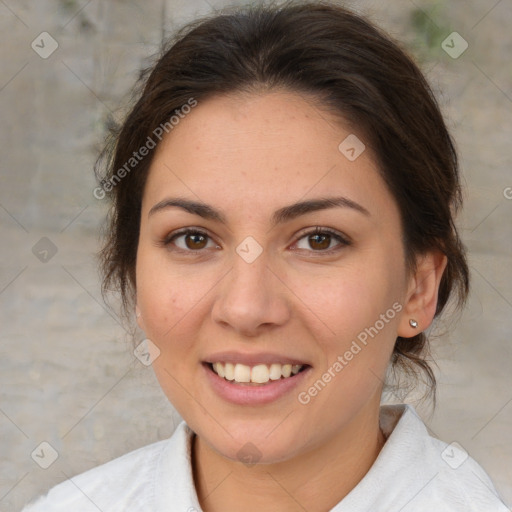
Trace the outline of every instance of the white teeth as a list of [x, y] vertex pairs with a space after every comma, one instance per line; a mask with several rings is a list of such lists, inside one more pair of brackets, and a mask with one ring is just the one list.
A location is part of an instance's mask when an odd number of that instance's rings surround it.
[[215, 363], [213, 366], [216, 373], [221, 377], [225, 377], [224, 365], [223, 367], [223, 365], [219, 363]]
[[269, 374], [271, 380], [277, 380], [281, 378], [281, 364], [271, 364]]
[[297, 365], [273, 363], [270, 367], [264, 364], [259, 364], [252, 367], [239, 363], [235, 364], [231, 363], [214, 362], [212, 366], [215, 373], [229, 381], [234, 381], [240, 383], [253, 383], [264, 384], [269, 382], [269, 380], [278, 380], [282, 378], [287, 378], [298, 373], [303, 367], [303, 365]]
[[292, 365], [292, 369], [291, 371], [293, 375], [297, 374], [300, 370], [301, 369], [301, 365]]
[[268, 382], [270, 377], [269, 370], [267, 366], [263, 364], [255, 366], [251, 369], [251, 382], [258, 383], [264, 383]]
[[[230, 363], [226, 363], [224, 366], [224, 377], [228, 380], [232, 381], [235, 379], [234, 370], [234, 365]], [[220, 366], [222, 366], [222, 363], [216, 363]]]
[[282, 376], [286, 378], [291, 376], [292, 365], [290, 364], [286, 364], [282, 366]]
[[236, 364], [234, 370], [234, 381], [242, 383], [246, 383], [251, 381], [251, 368], [248, 366], [240, 364]]

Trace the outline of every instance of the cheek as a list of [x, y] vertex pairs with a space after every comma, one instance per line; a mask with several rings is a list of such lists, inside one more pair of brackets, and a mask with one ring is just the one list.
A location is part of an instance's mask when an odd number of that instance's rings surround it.
[[205, 292], [204, 282], [199, 282], [199, 277], [185, 267], [181, 268], [169, 264], [164, 251], [142, 248], [138, 250], [136, 271], [137, 287], [137, 303], [140, 309], [145, 331], [149, 338], [154, 337], [156, 343], [163, 343], [164, 339], [172, 338], [174, 332], [181, 328], [181, 320], [187, 316], [197, 306]]
[[180, 414], [186, 413], [190, 396], [184, 389], [194, 394], [195, 383], [203, 370], [202, 366], [198, 363], [200, 343], [198, 343], [202, 321], [211, 306], [208, 294], [218, 279], [218, 272], [211, 276], [206, 272], [193, 271], [189, 268], [170, 265], [164, 254], [157, 254], [150, 250], [146, 251], [140, 250], [137, 262], [137, 299], [143, 321], [143, 329], [147, 338], [151, 340], [158, 347], [160, 354], [153, 363], [153, 370], [164, 392]]
[[336, 425], [341, 421], [347, 421], [356, 414], [359, 407], [377, 394], [383, 383], [392, 352], [396, 336], [397, 315], [393, 306], [394, 302], [379, 290], [375, 283], [362, 279], [353, 280], [345, 279], [337, 282], [323, 297], [323, 303], [318, 305], [321, 318], [330, 329], [323, 329], [324, 335], [316, 339], [323, 356], [320, 364], [317, 368], [317, 377], [310, 388], [302, 390], [314, 399], [314, 407], [326, 417], [326, 421]]
[[393, 304], [397, 295], [391, 278], [382, 271], [368, 268], [362, 270], [346, 268], [337, 272], [330, 271], [330, 275], [315, 280], [314, 286], [304, 280], [297, 293], [325, 325], [323, 332], [331, 334], [334, 339], [347, 340], [355, 337], [366, 328], [374, 324]]
[[[350, 389], [354, 393], [361, 391], [369, 384], [371, 388], [385, 372], [391, 355], [396, 338], [399, 314], [401, 306], [397, 299], [400, 297], [400, 280], [396, 276], [400, 275], [400, 255], [392, 254], [384, 258], [381, 251], [379, 258], [365, 258], [350, 267], [338, 268], [337, 272], [316, 281], [314, 287], [304, 286], [302, 291], [305, 303], [313, 303], [312, 309], [322, 321], [324, 328], [319, 333], [324, 333], [316, 339], [325, 356], [322, 370], [334, 372], [345, 384], [343, 388], [345, 393]], [[340, 365], [333, 368], [337, 361], [343, 368], [340, 372]]]
[[159, 348], [160, 354], [153, 362], [152, 367], [163, 391], [180, 414], [186, 413], [190, 396], [184, 389], [193, 392], [194, 383], [201, 368], [198, 362], [196, 339], [197, 340], [198, 321], [194, 321], [204, 306], [204, 296], [208, 288], [204, 280], [200, 282], [197, 275], [191, 275], [190, 271], [184, 272], [177, 268], [169, 265], [164, 256], [140, 249], [137, 262], [137, 300], [141, 313], [145, 335]]

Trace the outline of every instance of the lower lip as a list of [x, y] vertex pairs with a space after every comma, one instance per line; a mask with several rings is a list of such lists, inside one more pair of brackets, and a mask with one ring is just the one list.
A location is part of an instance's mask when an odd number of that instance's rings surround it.
[[226, 401], [239, 405], [261, 405], [271, 403], [288, 394], [304, 380], [305, 375], [309, 373], [310, 367], [290, 377], [268, 382], [267, 384], [253, 385], [240, 384], [233, 381], [229, 381], [219, 376], [212, 370], [208, 364], [203, 364], [203, 368], [212, 387], [217, 394]]

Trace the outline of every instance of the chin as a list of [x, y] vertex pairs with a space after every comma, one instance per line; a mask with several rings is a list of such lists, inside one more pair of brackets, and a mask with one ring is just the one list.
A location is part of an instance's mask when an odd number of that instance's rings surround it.
[[205, 443], [216, 452], [227, 459], [244, 463], [249, 466], [256, 464], [272, 464], [282, 462], [292, 458], [302, 449], [306, 449], [306, 436], [300, 430], [294, 435], [290, 430], [277, 426], [282, 419], [263, 422], [257, 419], [247, 420], [243, 422], [231, 423], [227, 429], [229, 434], [221, 428], [208, 425], [197, 429], [192, 428], [201, 439]]
[[[218, 446], [212, 446], [215, 451], [224, 457], [233, 461], [240, 462], [248, 466], [264, 464], [273, 464], [283, 462], [294, 457], [295, 453], [292, 450], [292, 446], [289, 446], [288, 443], [279, 443], [279, 441], [269, 444], [268, 442], [264, 445], [247, 440], [242, 443], [232, 443], [228, 446], [224, 445]], [[297, 449], [296, 444], [293, 449]]]

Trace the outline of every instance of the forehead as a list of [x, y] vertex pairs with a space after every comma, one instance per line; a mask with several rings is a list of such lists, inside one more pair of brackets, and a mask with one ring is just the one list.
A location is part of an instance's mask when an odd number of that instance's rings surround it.
[[354, 161], [348, 158], [342, 141], [349, 140], [359, 153], [362, 146], [354, 146], [358, 139], [363, 144], [364, 137], [353, 132], [349, 125], [319, 106], [310, 98], [291, 92], [272, 92], [218, 96], [199, 103], [163, 140], [157, 149], [146, 184], [143, 209], [147, 209], [170, 193], [190, 196], [204, 201], [246, 207], [249, 199], [260, 204], [281, 204], [311, 196], [328, 195], [339, 192], [364, 205], [375, 208], [391, 207], [392, 200], [381, 178], [370, 150], [366, 149]]

